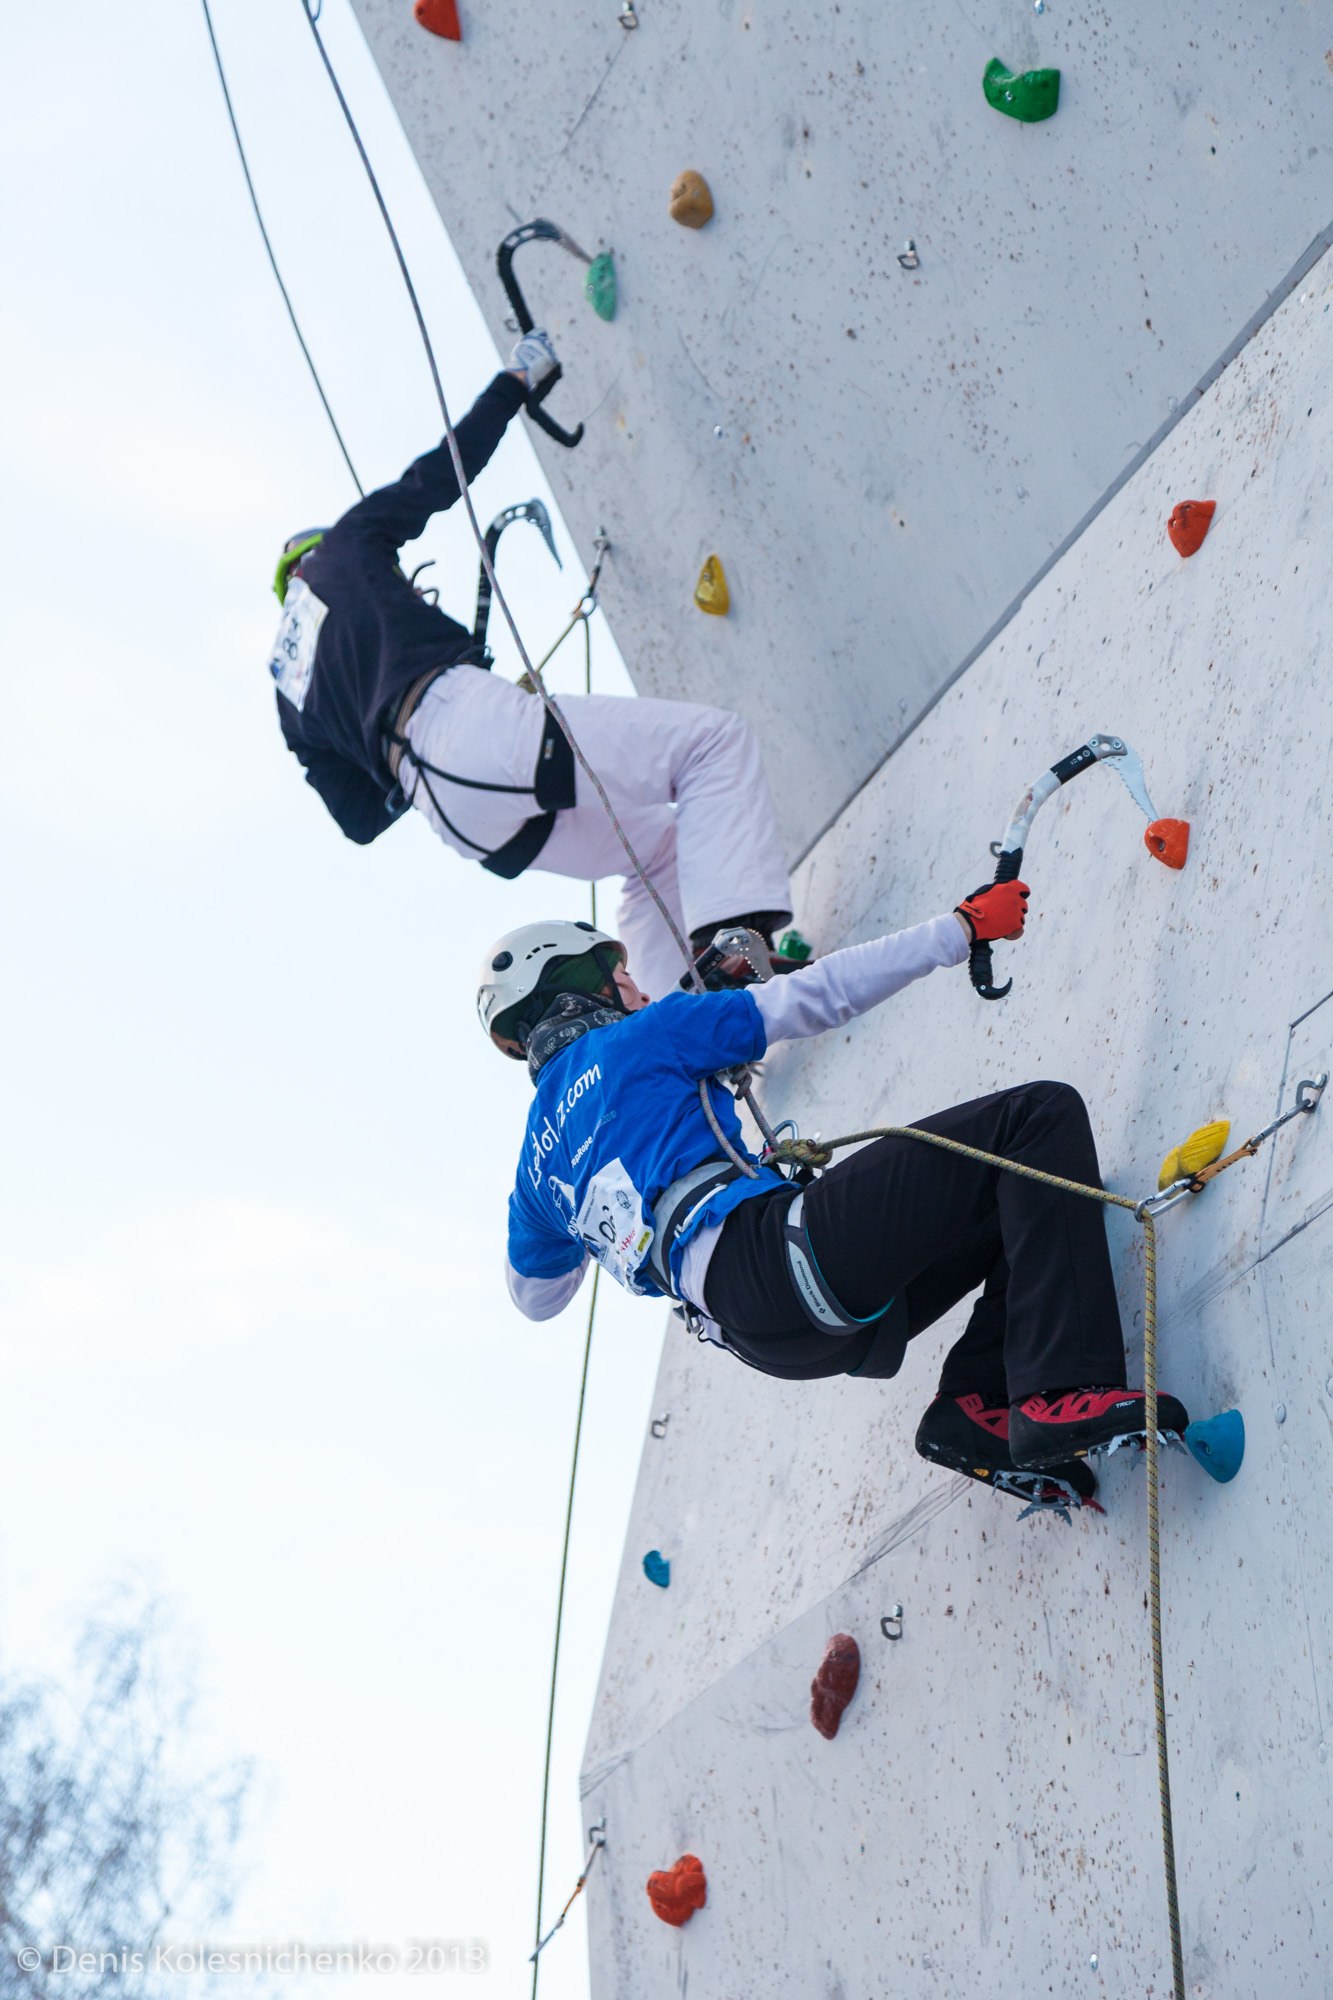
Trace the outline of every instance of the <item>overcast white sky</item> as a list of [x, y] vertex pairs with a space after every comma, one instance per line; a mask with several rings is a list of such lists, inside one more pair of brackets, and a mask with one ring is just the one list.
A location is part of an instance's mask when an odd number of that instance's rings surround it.
[[[505, 885], [448, 855], [413, 816], [365, 852], [343, 840], [281, 743], [264, 661], [278, 613], [268, 582], [284, 534], [336, 514], [354, 497], [288, 327], [249, 211], [197, 6], [142, 0], [134, 9], [29, 7], [10, 11], [0, 136], [8, 200], [3, 294], [5, 779], [4, 1281], [0, 1307], [0, 1654], [38, 1671], [60, 1658], [72, 1612], [114, 1574], [145, 1575], [177, 1604], [200, 1655], [207, 1716], [220, 1744], [258, 1757], [265, 1805], [233, 1934], [249, 1938], [486, 1937], [495, 1968], [476, 1986], [500, 2000], [527, 1993], [543, 1733], [558, 1549], [583, 1328], [581, 1308], [539, 1328], [513, 1314], [498, 1278], [505, 1204], [526, 1100], [526, 1077], [486, 1052], [472, 1011], [475, 964], [496, 931], [582, 897], [537, 875]], [[364, 481], [381, 484], [439, 435], [428, 374], [379, 222], [295, 0], [214, 0], [217, 31], [283, 269]], [[582, 1860], [576, 1778], [662, 1334], [660, 1315], [606, 1296], [595, 1350], [557, 1743], [547, 1905], [558, 1908]], [[498, 362], [344, 0], [326, 0], [323, 25], [412, 260], [457, 415]], [[500, 572], [534, 646], [550, 642], [580, 591], [580, 563], [557, 521], [564, 577], [525, 527], [505, 540]], [[547, 490], [519, 422], [476, 488], [481, 518]], [[470, 620], [476, 564], [462, 511], [427, 534], [448, 606]], [[541, 1990], [552, 2000], [587, 1992], [581, 1919], [549, 1949]], [[596, 686], [628, 689], [607, 634], [596, 630]], [[359, 1996], [403, 1987], [361, 1978]]]

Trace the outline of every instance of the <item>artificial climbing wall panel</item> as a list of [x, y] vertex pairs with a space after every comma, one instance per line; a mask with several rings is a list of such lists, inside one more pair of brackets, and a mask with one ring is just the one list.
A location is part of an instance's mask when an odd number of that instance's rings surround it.
[[[595, 1996], [857, 2000], [900, 1994], [1159, 1995], [1170, 1991], [1148, 1647], [1143, 1463], [1121, 1454], [1101, 1474], [1107, 1514], [1018, 1521], [1018, 1504], [922, 1463], [911, 1442], [960, 1312], [918, 1340], [896, 1381], [779, 1385], [669, 1328], [655, 1404], [665, 1435], [647, 1439], [584, 1774], [584, 1823], [606, 1818], [607, 1852], [588, 1890]], [[1109, 1183], [1146, 1194], [1166, 1148], [1210, 1117], [1229, 1115], [1237, 1141], [1291, 1102], [1298, 1080], [1333, 1066], [1333, 930], [1325, 894], [1333, 802], [1333, 617], [1327, 585], [1333, 481], [1333, 259], [1325, 259], [1029, 598], [1019, 614], [847, 810], [799, 872], [798, 919], [824, 949], [897, 928], [948, 906], [978, 878], [1022, 784], [1098, 728], [1123, 734], [1143, 755], [1156, 809], [1192, 822], [1189, 864], [1172, 874], [1144, 853], [1142, 816], [1108, 770], [1081, 776], [1038, 819], [1024, 871], [1035, 893], [1027, 941], [996, 953], [1012, 996], [986, 1006], [960, 972], [937, 974], [840, 1034], [773, 1053], [761, 1088], [770, 1110], [827, 1134], [908, 1118], [1012, 1081], [1048, 1074], [1074, 1082], [1088, 1099]], [[1239, 1404], [1249, 1428], [1248, 1457], [1234, 1485], [1214, 1486], [1183, 1456], [1164, 1457], [1162, 1550], [1166, 1671], [1187, 1987], [1191, 2000], [1324, 2000], [1332, 1990], [1333, 1564], [1328, 1533], [1333, 1395], [1333, 1094], [1160, 1226], [1161, 1377], [1197, 1416]], [[809, 1684], [829, 1635], [858, 1638], [863, 1680], [833, 1742], [810, 1727]], [[653, 1916], [644, 1882], [687, 1851], [704, 1862], [709, 1902], [678, 1931]], [[1142, 1236], [1129, 1216], [1109, 1222], [1132, 1380], [1141, 1380]], [[1183, 562], [1163, 532], [1170, 509], [1186, 497], [1218, 502], [1208, 540]], [[670, 1587], [654, 1589], [640, 1567], [652, 1547], [671, 1561]], [[880, 1620], [901, 1604], [901, 1639], [883, 1637]]]
[[[732, 704], [758, 725], [770, 757], [792, 853], [805, 848], [986, 638], [1049, 560], [1173, 418], [1333, 217], [1331, 28], [1313, 3], [1257, 9], [1228, 0], [1118, 10], [1077, 0], [973, 0], [954, 6], [797, 5], [791, 0], [642, 0], [632, 32], [617, 24], [621, 0], [554, 6], [524, 0], [461, 0], [461, 43], [426, 33], [407, 0], [352, 0], [436, 200], [502, 350], [509, 342], [494, 250], [514, 223], [548, 215], [591, 252], [614, 249], [620, 306], [608, 325], [582, 301], [582, 268], [549, 244], [522, 249], [517, 267], [535, 313], [556, 335], [567, 371], [548, 408], [588, 431], [577, 451], [535, 441], [584, 553], [603, 522], [617, 545], [602, 600], [639, 690]], [[982, 73], [993, 56], [1015, 69], [1059, 68], [1059, 110], [1038, 125], [1003, 116], [983, 97]], [[711, 183], [716, 215], [702, 230], [682, 228], [666, 212], [673, 179], [693, 167]], [[733, 602], [728, 618], [702, 617], [690, 595], [708, 554], [721, 557]], [[897, 262], [910, 237], [918, 268]]]

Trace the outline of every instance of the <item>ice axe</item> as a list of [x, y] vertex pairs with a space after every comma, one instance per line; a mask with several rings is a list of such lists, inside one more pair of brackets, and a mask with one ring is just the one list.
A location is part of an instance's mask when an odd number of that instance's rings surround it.
[[[554, 242], [588, 266], [594, 261], [568, 234], [548, 219], [537, 218], [512, 230], [503, 240], [497, 252], [497, 270], [513, 311], [517, 330], [524, 335], [533, 331], [535, 323], [513, 269], [515, 252], [528, 241], [541, 240]], [[540, 385], [528, 395], [526, 408], [533, 421], [555, 441], [568, 448], [576, 446], [585, 433], [581, 422], [573, 432], [567, 431], [540, 407], [561, 376], [562, 370], [558, 364]]]
[[[1025, 791], [1000, 842], [991, 851], [998, 857], [993, 882], [1017, 880], [1032, 824], [1039, 809], [1060, 787], [1097, 763], [1105, 762], [1118, 773], [1134, 801], [1152, 823], [1158, 818], [1148, 795], [1141, 758], [1119, 737], [1100, 732], [1051, 767]], [[983, 999], [995, 1001], [1004, 998], [1012, 988], [1012, 978], [1002, 986], [994, 986], [991, 944], [980, 940], [971, 946], [968, 965], [972, 984]]]
[[[512, 505], [496, 516], [486, 532], [485, 545], [492, 570], [501, 536], [508, 527], [518, 520], [528, 520], [539, 530], [558, 568], [563, 569], [563, 565], [555, 545], [548, 511], [539, 497]], [[492, 597], [492, 585], [487, 563], [483, 561], [480, 566], [473, 639], [475, 645], [484, 650], [487, 664], [491, 657], [486, 641]]]

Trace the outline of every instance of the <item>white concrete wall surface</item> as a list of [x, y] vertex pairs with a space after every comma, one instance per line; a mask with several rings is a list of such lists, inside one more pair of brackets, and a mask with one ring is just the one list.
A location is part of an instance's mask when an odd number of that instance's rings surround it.
[[[422, 35], [405, 0], [352, 0], [466, 268], [503, 344], [494, 247], [511, 224], [544, 213], [618, 261], [621, 312], [605, 326], [580, 299], [578, 267], [547, 246], [520, 252], [519, 274], [568, 363], [550, 407], [589, 426], [578, 452], [538, 447], [582, 548], [604, 522], [616, 543], [603, 601], [638, 687], [738, 706], [761, 728], [799, 869], [797, 923], [824, 950], [933, 915], [991, 873], [988, 851], [1025, 782], [1099, 728], [1140, 750], [1158, 810], [1192, 822], [1190, 865], [1173, 875], [1145, 855], [1142, 818], [1108, 770], [1084, 775], [1041, 814], [1026, 863], [1035, 909], [1023, 947], [996, 953], [1013, 995], [987, 1007], [959, 973], [940, 974], [834, 1038], [773, 1054], [762, 1087], [769, 1110], [827, 1134], [913, 1116], [1013, 1080], [1055, 1074], [1084, 1091], [1112, 1186], [1148, 1192], [1165, 1148], [1216, 1114], [1251, 1132], [1333, 1057], [1333, 931], [1326, 890], [1333, 781], [1333, 618], [1328, 599], [1333, 260], [1314, 261], [1329, 224], [1333, 30], [1310, 2], [1259, 12], [1189, 0], [1157, 12], [975, 0], [944, 9], [642, 0], [638, 31], [620, 30], [614, 0], [570, 10], [464, 1], [461, 47]], [[887, 1383], [776, 1384], [668, 1327], [657, 1402], [670, 1422], [645, 1450], [584, 1772], [583, 1822], [606, 1816], [608, 1845], [587, 1892], [595, 1996], [868, 2000], [891, 1995], [1163, 1994], [1170, 1984], [1152, 1743], [1142, 1465], [1122, 1455], [1102, 1475], [1108, 1516], [1017, 1523], [1017, 1504], [918, 1461], [911, 1438], [960, 1315], [950, 1317]], [[1188, 1989], [1194, 2000], [1316, 2000], [1332, 1993], [1333, 1563], [1328, 1532], [1333, 1411], [1333, 1098], [1161, 1225], [1161, 1378], [1199, 1415], [1237, 1402], [1250, 1426], [1246, 1468], [1229, 1489], [1169, 1457], [1162, 1482], [1166, 1665]], [[1063, 69], [1057, 118], [1025, 129], [985, 106], [979, 77], [989, 55]], [[863, 1686], [832, 1745], [808, 1724], [808, 1686], [828, 1634], [846, 1628], [863, 1647]], [[709, 1906], [677, 1933], [652, 1916], [643, 1882], [686, 1850], [705, 1861]], [[1142, 1237], [1130, 1218], [1109, 1222], [1133, 1372], [1141, 1336]], [[666, 219], [669, 182], [686, 165], [708, 174], [719, 212], [699, 235]], [[1165, 540], [1165, 516], [1181, 498], [1217, 500], [1211, 536], [1188, 563]], [[691, 609], [692, 581], [710, 549], [725, 561], [735, 608], [724, 622]], [[673, 1564], [663, 1592], [639, 1568], [654, 1546]], [[903, 1640], [880, 1638], [881, 1613], [904, 1604]], [[893, 254], [911, 235], [922, 266], [905, 274]]]
[[[535, 313], [557, 336], [568, 370], [549, 407], [589, 426], [576, 452], [534, 439], [581, 548], [605, 522], [617, 546], [603, 597], [639, 690], [726, 701], [762, 725], [794, 853], [825, 825], [1174, 413], [1330, 223], [1331, 27], [1313, 1], [1262, 10], [1184, 0], [1167, 9], [1112, 9], [1078, 0], [962, 0], [948, 7], [643, 0], [636, 32], [617, 25], [619, 0], [564, 6], [461, 0], [465, 41], [448, 44], [418, 28], [407, 0], [352, 0], [446, 224], [502, 347], [507, 306], [493, 267], [496, 245], [513, 223], [549, 215], [591, 252], [613, 247], [622, 291], [617, 320], [605, 325], [581, 299], [581, 267], [552, 246], [527, 246], [517, 264]], [[980, 77], [990, 57], [1062, 70], [1060, 110], [1048, 123], [1023, 127], [987, 106]], [[670, 183], [687, 166], [710, 179], [716, 218], [697, 234], [667, 218]], [[734, 598], [729, 620], [706, 619], [690, 604], [695, 575], [710, 550], [722, 556]], [[909, 274], [895, 260], [910, 236], [922, 262]]]
[[[584, 1821], [606, 1816], [609, 1847], [589, 1908], [598, 1994], [796, 1994], [830, 2000], [956, 1992], [1157, 1994], [1170, 1990], [1148, 1671], [1143, 1466], [1122, 1455], [1102, 1473], [1108, 1516], [1017, 1523], [1017, 1504], [916, 1459], [911, 1438], [962, 1312], [921, 1338], [893, 1383], [778, 1384], [668, 1331], [656, 1407], [670, 1413], [665, 1439], [648, 1439], [585, 1769]], [[1192, 821], [1189, 866], [1173, 875], [1145, 854], [1142, 816], [1106, 769], [1079, 777], [1039, 817], [1025, 868], [1035, 905], [1025, 944], [996, 951], [1012, 997], [986, 1006], [959, 972], [936, 975], [838, 1036], [774, 1052], [762, 1090], [768, 1109], [826, 1134], [896, 1121], [1033, 1074], [1072, 1080], [1089, 1101], [1109, 1185], [1147, 1193], [1166, 1147], [1212, 1116], [1230, 1115], [1237, 1140], [1265, 1124], [1302, 1076], [1333, 1064], [1333, 928], [1325, 896], [1333, 774], [1333, 620], [1328, 601], [1333, 273], [1328, 259], [1254, 340], [822, 841], [800, 874], [798, 919], [824, 950], [932, 915], [989, 873], [986, 852], [1026, 780], [1099, 728], [1123, 734], [1142, 754], [1157, 809]], [[1160, 1226], [1161, 1377], [1199, 1415], [1238, 1403], [1249, 1424], [1249, 1457], [1235, 1485], [1215, 1487], [1184, 1457], [1167, 1457], [1163, 1485], [1166, 1666], [1189, 1994], [1220, 2000], [1333, 1993], [1330, 1807], [1333, 1737], [1333, 1561], [1328, 1534], [1333, 1403], [1333, 1096]], [[842, 1628], [859, 1638], [865, 1678], [834, 1744], [809, 1725], [808, 1687], [827, 1635]], [[710, 1880], [710, 1906], [674, 1935], [648, 1909], [643, 1883], [684, 1850], [701, 1855]], [[1141, 1365], [1142, 1238], [1131, 1217], [1110, 1219], [1132, 1373]], [[1210, 539], [1185, 563], [1164, 539], [1166, 513], [1187, 496], [1218, 501]], [[639, 1570], [653, 1546], [673, 1564], [665, 1593]], [[903, 1640], [887, 1644], [878, 1620], [895, 1600], [905, 1605]]]

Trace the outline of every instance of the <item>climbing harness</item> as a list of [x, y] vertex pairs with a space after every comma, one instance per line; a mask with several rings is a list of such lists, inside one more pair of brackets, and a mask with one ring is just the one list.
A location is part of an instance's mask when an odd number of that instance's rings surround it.
[[[570, 236], [551, 221], [539, 217], [514, 229], [503, 239], [496, 253], [497, 270], [512, 309], [514, 328], [522, 334], [533, 332], [535, 323], [513, 269], [514, 254], [526, 243], [537, 240], [554, 242], [588, 267], [593, 267], [594, 260]], [[567, 448], [576, 447], [585, 433], [581, 422], [572, 433], [563, 428], [541, 406], [562, 375], [562, 367], [558, 364], [537, 388], [529, 393], [525, 408], [535, 424], [556, 442]]]
[[[1142, 1200], [1080, 1183], [912, 1126], [871, 1128], [829, 1140], [788, 1140], [764, 1153], [764, 1164], [822, 1169], [840, 1148], [882, 1137], [908, 1138], [1069, 1193], [1130, 1212], [1144, 1230], [1145, 1261], [1143, 1446], [1146, 1460], [1150, 1632], [1163, 1859], [1173, 1970], [1173, 2000], [1186, 2000], [1170, 1788], [1161, 1616], [1157, 1354], [1156, 1217], [1242, 1158], [1253, 1157], [1261, 1145], [1293, 1117], [1316, 1112], [1328, 1082], [1328, 1072], [1298, 1084], [1295, 1104], [1238, 1149], [1188, 1179]], [[1233, 1443], [1238, 1429], [1243, 1450], [1243, 1428], [1237, 1411], [1188, 1425], [1183, 1444], [1208, 1475], [1222, 1482], [1232, 1477], [1240, 1459], [1220, 1456], [1213, 1449], [1220, 1425], [1222, 1442]]]
[[[1134, 800], [1152, 822], [1157, 816], [1148, 796], [1141, 759], [1120, 737], [1100, 732], [1051, 767], [1023, 793], [1000, 842], [991, 848], [997, 859], [993, 882], [1017, 880], [1033, 822], [1044, 802], [1071, 779], [1098, 763], [1106, 762], [1118, 773]], [[1000, 1000], [1011, 991], [1012, 978], [1000, 987], [994, 985], [991, 947], [988, 941], [976, 941], [969, 952], [969, 973], [974, 988], [984, 1000]]]
[[851, 1333], [883, 1319], [894, 1303], [892, 1299], [875, 1312], [865, 1316], [852, 1315], [838, 1300], [821, 1272], [810, 1243], [803, 1215], [804, 1189], [789, 1204], [783, 1219], [783, 1235], [789, 1271], [802, 1307], [815, 1326], [827, 1333]]
[[[486, 532], [485, 546], [490, 556], [492, 574], [501, 537], [509, 526], [520, 520], [530, 521], [540, 532], [558, 568], [564, 569], [555, 544], [548, 510], [538, 497], [528, 501], [510, 506], [495, 517]], [[473, 644], [483, 652], [481, 664], [491, 665], [491, 654], [486, 642], [492, 596], [491, 578], [484, 563], [479, 566], [478, 588], [473, 631]]]

